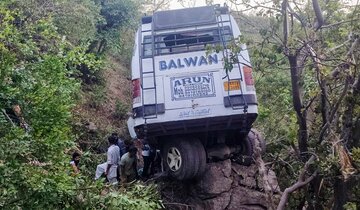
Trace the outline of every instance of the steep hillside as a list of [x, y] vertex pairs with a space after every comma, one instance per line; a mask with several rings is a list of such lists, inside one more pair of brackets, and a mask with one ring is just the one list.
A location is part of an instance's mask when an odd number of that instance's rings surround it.
[[[102, 80], [100, 84], [83, 86], [81, 96], [78, 104], [73, 111], [75, 119], [75, 128], [83, 131], [77, 140], [83, 149], [91, 148], [94, 150], [98, 150], [97, 146], [102, 144], [102, 147], [106, 147], [107, 143], [105, 136], [112, 132], [118, 132], [123, 137], [128, 138], [128, 133], [126, 125], [126, 121], [131, 110], [130, 108], [131, 102], [131, 82], [129, 78], [129, 69], [124, 66], [120, 61], [109, 55], [106, 57], [105, 66], [101, 74]], [[92, 133], [92, 135], [87, 134]]]
[[[254, 157], [256, 164], [249, 167], [238, 166], [235, 159], [206, 164], [207, 173], [200, 179], [187, 182], [175, 182], [159, 175], [147, 182], [132, 184], [125, 190], [110, 187], [102, 181], [93, 181], [97, 164], [105, 162], [109, 133], [116, 132], [125, 139], [129, 138], [126, 126], [126, 120], [131, 110], [131, 87], [129, 66], [133, 45], [133, 34], [138, 25], [140, 14], [145, 11], [143, 3], [150, 5], [165, 3], [170, 1], [106, 0], [78, 0], [74, 1], [56, 0], [0, 0], [0, 209], [150, 209], [272, 209], [268, 205], [283, 209], [360, 209], [360, 48], [360, 14], [359, 5], [349, 6], [340, 1], [320, 1], [316, 0], [299, 2], [273, 0], [265, 4], [255, 0], [242, 2], [250, 16], [239, 13], [234, 14], [244, 35], [237, 44], [247, 43], [256, 84], [258, 111], [255, 127], [266, 135], [267, 149], [263, 162], [257, 145]], [[78, 169], [72, 156], [74, 150], [82, 153]], [[278, 186], [284, 191], [279, 202], [271, 199], [280, 195]], [[200, 166], [200, 159], [192, 158]], [[152, 180], [157, 185], [149, 184]], [[274, 172], [278, 178], [276, 182]]]

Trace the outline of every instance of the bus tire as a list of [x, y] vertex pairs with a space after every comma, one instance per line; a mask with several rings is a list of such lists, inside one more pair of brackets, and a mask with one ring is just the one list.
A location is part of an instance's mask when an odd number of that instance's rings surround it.
[[247, 137], [242, 140], [240, 144], [241, 148], [240, 157], [242, 158], [238, 159], [239, 163], [246, 166], [250, 166], [253, 162], [254, 147], [254, 143], [252, 139], [247, 136]]
[[194, 153], [194, 148], [190, 142], [190, 141], [180, 138], [171, 140], [165, 142], [163, 152], [165, 172], [166, 170], [170, 176], [178, 180], [184, 180], [193, 178], [197, 173], [198, 168], [199, 164], [198, 158], [196, 153]]
[[205, 173], [206, 167], [207, 158], [205, 149], [203, 145], [200, 140], [196, 139], [193, 139], [191, 142], [191, 143], [193, 146], [194, 150], [194, 154], [197, 154], [198, 160], [199, 161], [197, 173], [196, 173], [195, 177], [200, 177]]

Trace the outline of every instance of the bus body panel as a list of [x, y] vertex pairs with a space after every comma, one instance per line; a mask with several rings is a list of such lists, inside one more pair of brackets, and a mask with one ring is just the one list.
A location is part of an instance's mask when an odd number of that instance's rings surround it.
[[[220, 118], [231, 124], [228, 119], [243, 119], [242, 115], [253, 114], [253, 119], [249, 120], [247, 127], [251, 126], [258, 112], [256, 96], [249, 56], [245, 45], [241, 46], [242, 50], [238, 57], [239, 63], [233, 65], [233, 69], [227, 73], [224, 69], [224, 57], [229, 56], [231, 50], [225, 50], [217, 53], [209, 50], [196, 50], [204, 47], [200, 45], [185, 44], [177, 46], [178, 43], [187, 42], [197, 36], [198, 41], [202, 38], [207, 39], [219, 29], [219, 24], [213, 24], [193, 27], [175, 28], [152, 32], [152, 23], [147, 23], [142, 25], [137, 32], [132, 61], [132, 76], [134, 87], [138, 94], [133, 97], [134, 127], [155, 124], [159, 125], [171, 122], [185, 123], [191, 120], [202, 120]], [[217, 17], [217, 21], [222, 21], [221, 30], [231, 32], [231, 38], [238, 38], [241, 34], [239, 28], [231, 15], [225, 14]], [[178, 42], [175, 37], [186, 37]], [[148, 110], [151, 114], [145, 116]], [[151, 134], [151, 128], [147, 131]]]

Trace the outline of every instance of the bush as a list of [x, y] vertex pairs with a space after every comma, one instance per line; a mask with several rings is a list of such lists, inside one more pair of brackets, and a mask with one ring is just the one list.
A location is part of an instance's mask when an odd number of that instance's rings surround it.
[[114, 117], [118, 118], [119, 119], [125, 119], [127, 116], [127, 114], [129, 110], [129, 106], [119, 100], [117, 100], [115, 104], [115, 108]]
[[102, 105], [105, 101], [107, 98], [106, 93], [105, 86], [101, 85], [94, 85], [91, 87], [91, 91], [85, 93], [90, 95], [89, 106], [96, 109], [102, 106]]
[[91, 191], [84, 192], [84, 191], [78, 194], [76, 203], [74, 203], [72, 207], [82, 209], [109, 209], [132, 210], [155, 210], [164, 208], [157, 189], [156, 185], [151, 185], [147, 186], [136, 183], [129, 186], [126, 190], [122, 191], [118, 191], [112, 187], [108, 187], [104, 188], [101, 184], [96, 188]]

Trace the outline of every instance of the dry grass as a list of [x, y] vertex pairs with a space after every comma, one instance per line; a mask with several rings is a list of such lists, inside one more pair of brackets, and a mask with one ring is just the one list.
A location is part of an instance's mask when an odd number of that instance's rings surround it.
[[75, 117], [75, 121], [84, 124], [91, 122], [94, 123], [99, 130], [111, 132], [116, 131], [123, 135], [128, 135], [126, 124], [126, 119], [120, 120], [114, 116], [115, 107], [116, 101], [120, 101], [130, 107], [131, 103], [131, 82], [126, 78], [128, 74], [129, 70], [113, 57], [108, 56], [105, 67], [102, 73], [104, 82], [104, 88], [103, 93], [106, 95], [101, 95], [100, 103], [96, 106], [91, 105], [95, 99], [94, 95], [91, 91], [85, 90], [80, 94], [81, 96], [80, 102], [73, 111]]

